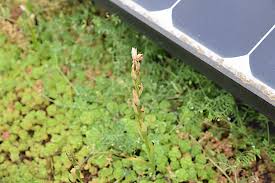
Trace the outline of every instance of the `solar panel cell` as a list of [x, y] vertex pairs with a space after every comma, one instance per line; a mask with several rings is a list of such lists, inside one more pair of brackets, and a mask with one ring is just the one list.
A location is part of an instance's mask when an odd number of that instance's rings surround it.
[[194, 39], [220, 55], [224, 57], [235, 57], [248, 54], [249, 52], [268, 31], [275, 23], [275, 0], [198, 0], [183, 0], [177, 4], [173, 11], [173, 21], [175, 26], [182, 31], [186, 33]]
[[252, 53], [251, 52], [250, 59], [250, 65], [252, 73], [255, 77], [268, 85], [274, 89], [275, 89], [275, 49], [274, 45], [275, 41], [275, 31], [274, 29]]

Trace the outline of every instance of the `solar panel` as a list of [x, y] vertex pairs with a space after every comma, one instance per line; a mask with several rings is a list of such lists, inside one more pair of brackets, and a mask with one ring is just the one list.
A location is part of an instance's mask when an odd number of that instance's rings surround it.
[[151, 36], [163, 46], [177, 56], [181, 57], [187, 52], [197, 58], [187, 62], [216, 82], [258, 109], [266, 114], [275, 120], [275, 12], [275, 0], [112, 0], [108, 1], [96, 0], [99, 3], [119, 14], [126, 15], [122, 17], [130, 21], [135, 24], [143, 31]]

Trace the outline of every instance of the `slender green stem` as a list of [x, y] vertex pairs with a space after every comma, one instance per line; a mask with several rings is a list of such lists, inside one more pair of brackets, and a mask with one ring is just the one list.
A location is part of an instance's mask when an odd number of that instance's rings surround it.
[[[138, 122], [139, 128], [139, 134], [145, 145], [147, 153], [148, 158], [151, 164], [152, 171], [155, 172], [155, 165], [154, 154], [154, 150], [152, 142], [150, 142], [148, 135], [147, 127], [145, 126], [144, 122], [144, 118], [143, 113], [140, 108], [138, 108], [138, 112], [136, 116]], [[137, 83], [135, 87], [136, 89], [137, 87]]]

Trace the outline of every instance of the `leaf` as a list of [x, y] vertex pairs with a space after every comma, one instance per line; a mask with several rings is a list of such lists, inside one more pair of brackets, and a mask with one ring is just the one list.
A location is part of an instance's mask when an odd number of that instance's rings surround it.
[[176, 146], [172, 147], [172, 148], [169, 152], [169, 157], [172, 159], [179, 159], [181, 157], [181, 153], [178, 147]]

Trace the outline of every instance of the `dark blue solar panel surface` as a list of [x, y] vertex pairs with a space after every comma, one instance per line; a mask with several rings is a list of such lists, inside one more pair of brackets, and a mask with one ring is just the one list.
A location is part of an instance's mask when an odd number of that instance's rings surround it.
[[170, 7], [175, 3], [176, 3], [177, 0], [135, 0], [135, 1], [146, 9], [150, 11], [154, 11], [166, 9]]
[[264, 82], [270, 86], [274, 89], [275, 89], [275, 30], [273, 30], [269, 35], [256, 49], [250, 56], [250, 65], [252, 73], [255, 77]]
[[[190, 36], [194, 39], [218, 54], [224, 57], [238, 57], [249, 53], [249, 52], [269, 30], [275, 24], [275, 0], [181, 0], [173, 9], [173, 20], [174, 26]], [[139, 4], [146, 9], [150, 11], [165, 10], [163, 9], [171, 8], [178, 0], [134, 0]]]
[[215, 52], [224, 57], [235, 57], [244, 55], [249, 53], [249, 52], [271, 28], [275, 22], [275, 0], [181, 0], [173, 10], [173, 21], [175, 26], [179, 29], [191, 36], [191, 37]]
[[[249, 65], [253, 76], [271, 87], [275, 89], [275, 30], [268, 34], [269, 31], [271, 30], [275, 23], [275, 0], [183, 0], [179, 1], [175, 0], [133, 0], [149, 11], [155, 11], [167, 9], [173, 7], [172, 12], [172, 17], [173, 25], [180, 30], [188, 35], [192, 38], [216, 53], [225, 58], [237, 57], [250, 54], [249, 57]], [[264, 37], [266, 38], [261, 43], [257, 45]], [[253, 48], [257, 48], [252, 53]]]

